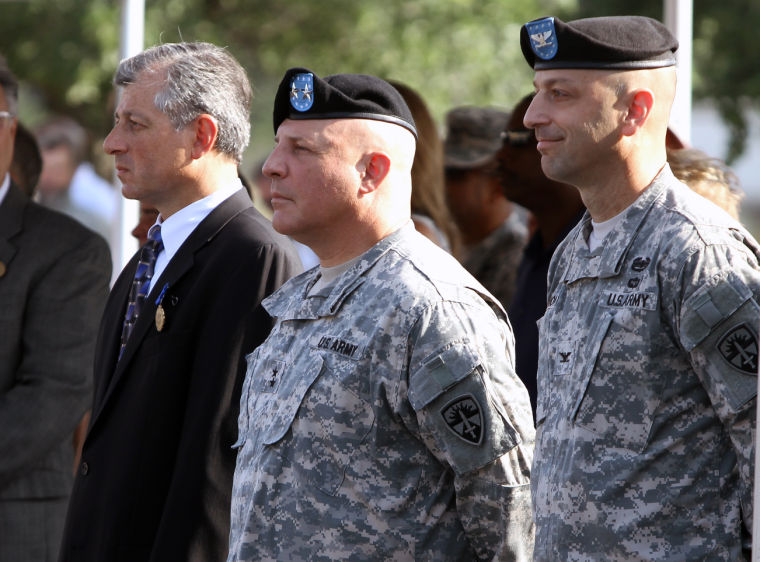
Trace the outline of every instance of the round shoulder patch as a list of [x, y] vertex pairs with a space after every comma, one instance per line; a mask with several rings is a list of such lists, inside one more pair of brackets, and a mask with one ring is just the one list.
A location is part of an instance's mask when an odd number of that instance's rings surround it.
[[471, 394], [465, 394], [454, 399], [447, 403], [441, 410], [441, 414], [447, 426], [452, 433], [469, 444], [480, 445], [483, 440], [483, 418], [482, 409], [477, 399]]

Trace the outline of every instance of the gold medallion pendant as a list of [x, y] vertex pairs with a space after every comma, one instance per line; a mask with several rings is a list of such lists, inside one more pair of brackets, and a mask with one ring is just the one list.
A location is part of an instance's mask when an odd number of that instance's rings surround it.
[[155, 323], [157, 331], [161, 332], [164, 328], [166, 317], [164, 309], [162, 305], [159, 305], [156, 310], [155, 317]]

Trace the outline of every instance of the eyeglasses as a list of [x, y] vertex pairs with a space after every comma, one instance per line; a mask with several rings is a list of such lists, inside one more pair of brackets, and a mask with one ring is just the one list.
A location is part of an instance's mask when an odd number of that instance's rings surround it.
[[516, 146], [524, 146], [535, 142], [534, 132], [531, 130], [508, 130], [502, 131], [501, 136], [502, 140], [505, 145]]
[[5, 119], [10, 119], [15, 118], [15, 115], [7, 111], [0, 111], [0, 121], [4, 120]]

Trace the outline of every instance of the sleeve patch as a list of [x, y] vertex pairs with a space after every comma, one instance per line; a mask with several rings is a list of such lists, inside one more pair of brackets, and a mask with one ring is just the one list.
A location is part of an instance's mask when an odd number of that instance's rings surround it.
[[448, 428], [458, 437], [468, 443], [480, 446], [483, 441], [484, 430], [482, 409], [477, 399], [471, 393], [458, 397], [447, 403], [441, 410], [441, 414]]
[[728, 364], [731, 367], [742, 372], [753, 375], [758, 373], [758, 341], [757, 336], [752, 328], [745, 321], [729, 330], [722, 336], [718, 342], [717, 347], [720, 355]]

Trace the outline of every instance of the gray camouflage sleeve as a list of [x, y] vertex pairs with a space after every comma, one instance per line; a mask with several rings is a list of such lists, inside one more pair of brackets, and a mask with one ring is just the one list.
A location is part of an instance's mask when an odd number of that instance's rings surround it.
[[470, 543], [481, 559], [510, 560], [530, 560], [532, 556], [533, 532], [529, 482], [534, 442], [533, 421], [527, 392], [514, 371], [514, 341], [510, 326], [478, 298], [478, 302], [441, 302], [426, 310], [418, 321], [410, 341], [409, 400], [415, 412], [421, 438], [431, 452], [454, 473], [457, 511]]
[[684, 294], [688, 295], [681, 304], [679, 322], [681, 343], [690, 355], [691, 362], [707, 393], [717, 415], [728, 432], [732, 446], [736, 454], [740, 481], [744, 525], [751, 532], [754, 463], [758, 358], [758, 330], [760, 326], [760, 268], [755, 257], [748, 252], [724, 247], [708, 247], [704, 251], [694, 253], [687, 261], [683, 271]]

